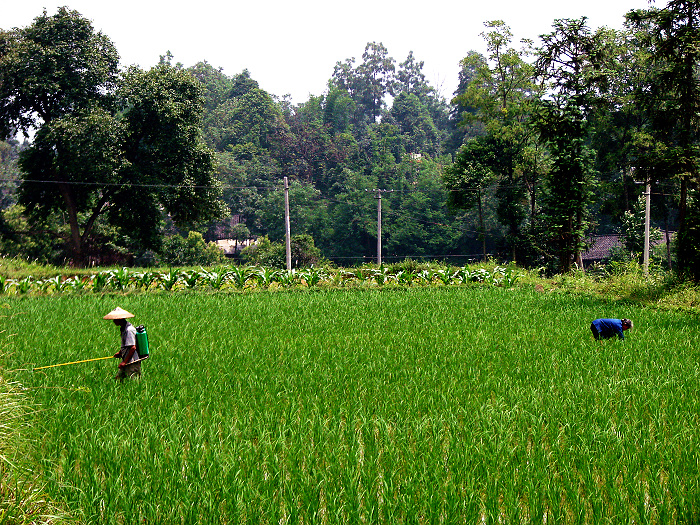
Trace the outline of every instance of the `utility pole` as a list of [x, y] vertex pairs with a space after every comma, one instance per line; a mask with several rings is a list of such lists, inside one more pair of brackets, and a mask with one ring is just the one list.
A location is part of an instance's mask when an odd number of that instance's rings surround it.
[[643, 262], [644, 274], [648, 276], [649, 265], [650, 231], [650, 204], [651, 186], [649, 180], [647, 180], [645, 190], [645, 232], [644, 243]]
[[379, 189], [375, 189], [373, 190], [364, 190], [370, 192], [375, 192], [378, 204], [377, 221], [377, 265], [381, 267], [382, 261], [382, 224], [381, 211], [382, 193], [389, 193], [395, 190]]
[[289, 196], [289, 190], [288, 179], [285, 175], [284, 180], [284, 191], [285, 213], [285, 230], [286, 252], [286, 266], [288, 271], [292, 270], [291, 269], [291, 246], [290, 223]]
[[[650, 207], [651, 185], [650, 178], [647, 177], [645, 184], [645, 190], [643, 194], [645, 198], [645, 229], [644, 236], [643, 259], [643, 273], [648, 276], [649, 262], [650, 234]], [[635, 181], [635, 184], [642, 184], [644, 183]], [[633, 172], [634, 174], [634, 167]]]

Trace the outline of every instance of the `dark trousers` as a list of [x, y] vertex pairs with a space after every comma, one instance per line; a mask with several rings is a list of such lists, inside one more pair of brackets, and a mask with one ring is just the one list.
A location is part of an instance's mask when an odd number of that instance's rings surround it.
[[141, 361], [136, 361], [138, 362], [131, 363], [118, 370], [115, 380], [119, 380], [121, 382], [127, 378], [137, 377], [137, 378], [141, 376]]

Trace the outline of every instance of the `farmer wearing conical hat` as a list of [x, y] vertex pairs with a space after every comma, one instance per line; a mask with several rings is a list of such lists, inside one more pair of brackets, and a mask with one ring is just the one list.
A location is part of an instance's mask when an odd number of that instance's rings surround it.
[[118, 366], [118, 372], [114, 379], [123, 382], [124, 378], [140, 377], [141, 373], [141, 364], [136, 348], [136, 330], [134, 326], [125, 319], [134, 317], [134, 315], [118, 306], [103, 318], [107, 320], [113, 320], [115, 324], [120, 327], [121, 335], [121, 350], [114, 355], [115, 358], [122, 358]]

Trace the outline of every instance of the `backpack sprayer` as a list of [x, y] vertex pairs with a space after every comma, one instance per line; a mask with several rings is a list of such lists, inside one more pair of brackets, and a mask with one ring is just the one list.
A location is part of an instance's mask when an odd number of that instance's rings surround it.
[[[140, 361], [147, 359], [149, 356], [148, 338], [145, 325], [136, 326], [136, 351]], [[102, 360], [111, 359], [115, 356], [106, 356], [95, 358], [63, 363], [33, 368], [33, 371], [49, 368], [71, 365]]]
[[148, 359], [149, 355], [148, 338], [145, 325], [141, 325], [136, 328], [136, 350], [140, 360]]

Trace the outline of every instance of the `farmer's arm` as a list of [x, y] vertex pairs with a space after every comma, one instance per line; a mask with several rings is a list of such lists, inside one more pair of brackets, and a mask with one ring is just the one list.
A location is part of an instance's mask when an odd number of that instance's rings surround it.
[[624, 340], [624, 330], [621, 322], [618, 323], [620, 323], [619, 326], [617, 324], [615, 328], [617, 332], [619, 339]]
[[131, 345], [133, 346], [127, 347], [124, 350], [124, 354], [122, 362], [119, 365], [120, 368], [127, 365], [131, 360], [136, 350], [136, 345]]

